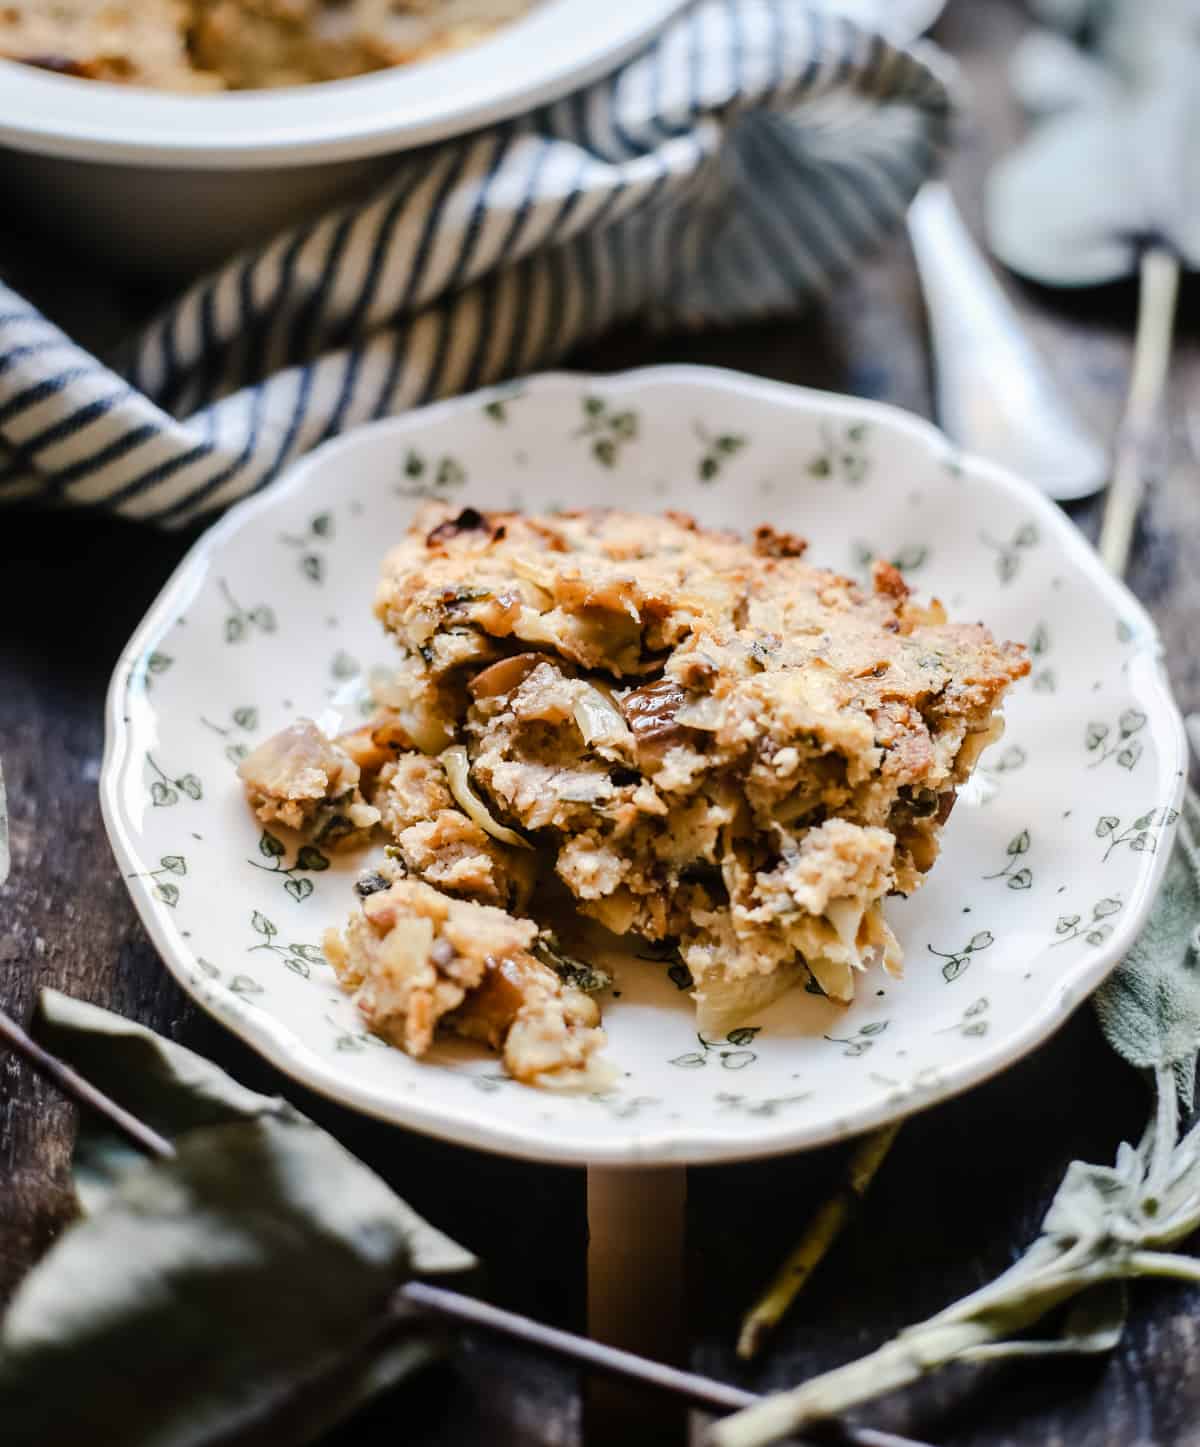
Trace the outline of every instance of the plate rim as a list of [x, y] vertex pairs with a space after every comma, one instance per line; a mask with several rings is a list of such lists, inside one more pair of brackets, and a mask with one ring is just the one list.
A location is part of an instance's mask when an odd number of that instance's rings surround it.
[[101, 164], [224, 170], [298, 166], [360, 159], [414, 148], [486, 127], [556, 100], [616, 69], [661, 31], [691, 0], [637, 0], [599, 11], [589, 0], [543, 0], [543, 7], [517, 19], [480, 43], [415, 65], [336, 81], [270, 90], [194, 95], [64, 77], [0, 57], [0, 143], [19, 150]]
[[[886, 1097], [820, 1122], [780, 1128], [742, 1143], [696, 1130], [661, 1128], [626, 1140], [595, 1143], [544, 1141], [529, 1127], [505, 1125], [495, 1111], [461, 1119], [397, 1095], [386, 1099], [370, 1088], [346, 1083], [286, 1027], [262, 1010], [247, 1010], [225, 993], [202, 986], [172, 939], [168, 922], [146, 891], [134, 889], [130, 876], [142, 865], [123, 814], [120, 788], [132, 735], [123, 713], [130, 673], [178, 612], [181, 599], [198, 592], [220, 543], [305, 482], [329, 457], [362, 444], [363, 436], [406, 432], [429, 419], [478, 408], [482, 400], [505, 392], [511, 382], [460, 395], [356, 428], [313, 449], [264, 489], [236, 503], [196, 540], [159, 591], [119, 656], [108, 686], [99, 792], [105, 830], [133, 904], [162, 962], [188, 996], [284, 1075], [320, 1095], [380, 1120], [453, 1143], [539, 1163], [610, 1168], [735, 1163], [817, 1148], [907, 1117], [961, 1094], [1002, 1072], [1050, 1038], [1111, 972], [1144, 924], [1171, 851], [1156, 851], [1134, 886], [1135, 892], [1109, 939], [1065, 976], [1042, 1008], [990, 1050], [943, 1066], [936, 1082], [901, 1102]], [[1129, 680], [1161, 740], [1163, 774], [1175, 773], [1170, 803], [1179, 809], [1186, 784], [1188, 737], [1165, 670], [1161, 635], [1146, 609], [1123, 581], [1110, 574], [1078, 529], [1041, 490], [1005, 468], [957, 449], [934, 424], [893, 404], [761, 378], [731, 369], [690, 364], [668, 364], [608, 373], [555, 370], [521, 378], [522, 388], [636, 387], [645, 383], [719, 385], [733, 392], [829, 415], [854, 414], [909, 433], [935, 452], [953, 452], [970, 475], [981, 475], [1022, 501], [1059, 542], [1065, 555], [1108, 597], [1122, 616], [1135, 622], [1146, 641], [1129, 659]]]

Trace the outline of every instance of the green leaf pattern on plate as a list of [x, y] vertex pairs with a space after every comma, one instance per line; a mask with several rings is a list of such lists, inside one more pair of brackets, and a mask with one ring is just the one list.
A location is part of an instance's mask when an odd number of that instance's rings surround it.
[[250, 752], [249, 747], [236, 739], [236, 731], [240, 730], [249, 732], [258, 728], [258, 710], [252, 706], [240, 706], [233, 709], [231, 715], [231, 724], [227, 726], [218, 725], [203, 715], [200, 716], [200, 723], [209, 730], [226, 739], [233, 740], [225, 745], [224, 752], [229, 762], [236, 767]]
[[144, 878], [152, 881], [152, 890], [154, 897], [173, 909], [178, 905], [181, 893], [179, 885], [171, 878], [164, 878], [163, 876], [184, 877], [187, 873], [186, 858], [178, 854], [162, 855], [157, 869], [130, 874], [129, 878]]
[[995, 939], [990, 929], [976, 932], [959, 950], [946, 952], [937, 949], [931, 944], [927, 944], [926, 950], [945, 961], [942, 967], [942, 974], [947, 983], [953, 982], [967, 970], [972, 960], [973, 956], [993, 946]]
[[986, 751], [978, 767], [985, 774], [1002, 774], [1015, 771], [1023, 767], [1028, 761], [1027, 751], [1019, 745], [1013, 744], [1006, 747], [997, 753], [993, 761], [991, 750]]
[[301, 534], [284, 533], [279, 536], [281, 542], [300, 551], [299, 566], [301, 574], [313, 583], [323, 583], [326, 575], [326, 562], [321, 553], [315, 551], [315, 546], [332, 541], [335, 535], [335, 526], [333, 512], [327, 509], [311, 517], [306, 531]]
[[719, 477], [726, 463], [746, 447], [749, 439], [744, 434], [724, 431], [714, 434], [702, 423], [698, 421], [693, 424], [693, 429], [703, 449], [697, 465], [697, 478], [702, 483], [711, 483]]
[[467, 470], [457, 458], [449, 454], [432, 457], [414, 448], [409, 448], [404, 455], [402, 463], [402, 479], [395, 487], [396, 494], [401, 498], [447, 500], [453, 492], [463, 487], [468, 481]]
[[1120, 912], [1123, 907], [1122, 901], [1115, 897], [1103, 897], [1091, 907], [1090, 916], [1086, 917], [1078, 913], [1061, 914], [1055, 923], [1056, 945], [1069, 944], [1081, 938], [1093, 946], [1102, 944], [1112, 932], [1111, 918]]
[[637, 412], [631, 409], [612, 409], [606, 400], [598, 396], [586, 396], [580, 400], [583, 417], [582, 425], [573, 433], [574, 437], [588, 439], [591, 456], [604, 467], [613, 468], [619, 462], [623, 448], [638, 437], [639, 421]]
[[1003, 879], [1010, 890], [1025, 890], [1031, 888], [1033, 881], [1032, 870], [1022, 862], [1031, 849], [1031, 835], [1029, 829], [1024, 829], [1010, 839], [1006, 847], [1007, 861], [1002, 869], [994, 873], [983, 876], [986, 881]]
[[1094, 756], [1088, 768], [1096, 768], [1115, 756], [1117, 765], [1127, 770], [1133, 770], [1143, 753], [1143, 743], [1137, 736], [1145, 727], [1147, 720], [1145, 713], [1135, 707], [1122, 711], [1114, 725], [1102, 720], [1088, 722], [1085, 734], [1085, 747]]
[[835, 480], [857, 487], [866, 481], [871, 469], [871, 460], [868, 447], [871, 425], [864, 421], [855, 421], [837, 426], [831, 422], [822, 422], [817, 430], [823, 446], [807, 463], [806, 473], [817, 481]]
[[248, 609], [243, 607], [234, 596], [226, 580], [222, 578], [217, 584], [228, 607], [223, 626], [223, 636], [226, 643], [232, 644], [246, 641], [255, 633], [270, 635], [277, 631], [278, 624], [274, 610], [268, 605], [260, 603]]
[[888, 1027], [889, 1021], [881, 1020], [867, 1023], [851, 1036], [845, 1038], [826, 1034], [823, 1038], [828, 1041], [843, 1046], [842, 1054], [853, 1059], [866, 1054]]
[[743, 1027], [731, 1032], [725, 1040], [711, 1041], [698, 1031], [696, 1037], [701, 1047], [699, 1051], [688, 1052], [670, 1060], [670, 1064], [685, 1069], [705, 1068], [711, 1059], [716, 1059], [722, 1068], [729, 1070], [741, 1070], [753, 1064], [758, 1057], [756, 1053], [746, 1048], [760, 1032], [760, 1027]]
[[1035, 523], [1027, 522], [1016, 529], [1008, 541], [998, 541], [986, 532], [979, 533], [980, 541], [996, 553], [995, 567], [997, 576], [1002, 584], [1007, 584], [1015, 578], [1020, 570], [1022, 559], [1026, 552], [1038, 544], [1039, 536]]
[[986, 1017], [991, 1005], [987, 997], [980, 997], [965, 1009], [960, 1020], [940, 1033], [956, 1033], [963, 1037], [972, 1038], [982, 1037], [988, 1033], [989, 1022]]
[[163, 769], [148, 751], [144, 757], [151, 772], [157, 777], [150, 782], [150, 796], [153, 807], [172, 807], [185, 798], [197, 803], [203, 796], [203, 787], [200, 779], [193, 772], [186, 772], [178, 776], [173, 776]]
[[714, 1096], [714, 1100], [720, 1109], [758, 1118], [773, 1118], [789, 1106], [797, 1104], [810, 1098], [812, 1092], [806, 1092], [785, 1096], [756, 1099], [739, 1094], [720, 1092]]
[[291, 867], [285, 865], [286, 847], [282, 840], [267, 830], [263, 830], [258, 841], [258, 852], [267, 863], [252, 859], [245, 861], [255, 868], [278, 875], [283, 879], [285, 891], [298, 903], [313, 895], [314, 885], [310, 879], [303, 877], [308, 872], [323, 872], [329, 868], [330, 862], [327, 856], [312, 844], [301, 845]]
[[1108, 840], [1101, 863], [1107, 863], [1114, 851], [1125, 845], [1135, 853], [1156, 852], [1159, 835], [1155, 832], [1173, 826], [1179, 818], [1178, 811], [1168, 805], [1151, 809], [1124, 825], [1119, 816], [1103, 815], [1098, 819], [1095, 829], [1096, 837]]
[[258, 944], [248, 946], [246, 951], [268, 950], [278, 956], [290, 971], [306, 979], [310, 978], [312, 966], [327, 964], [324, 954], [318, 946], [300, 943], [280, 945], [275, 942], [279, 934], [278, 928], [273, 921], [256, 909], [251, 916], [251, 929], [262, 938]]
[[[917, 571], [929, 561], [930, 549], [926, 544], [910, 543], [903, 545], [892, 557], [885, 559], [901, 573], [912, 573]], [[869, 570], [874, 561], [883, 554], [870, 543], [859, 541], [852, 544], [851, 553], [854, 564], [864, 571]]]
[[524, 395], [525, 388], [519, 384], [507, 386], [494, 392], [489, 400], [485, 402], [482, 409], [485, 417], [492, 422], [499, 425], [507, 425], [510, 419], [510, 407]]

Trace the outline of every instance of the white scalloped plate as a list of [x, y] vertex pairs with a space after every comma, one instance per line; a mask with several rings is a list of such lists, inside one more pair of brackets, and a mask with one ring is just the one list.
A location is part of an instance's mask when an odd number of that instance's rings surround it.
[[[910, 1113], [988, 1077], [1046, 1038], [1102, 979], [1136, 934], [1162, 869], [1183, 784], [1185, 742], [1149, 617], [1052, 504], [1010, 474], [958, 455], [934, 428], [892, 408], [705, 369], [667, 367], [608, 378], [552, 375], [377, 424], [323, 446], [272, 487], [234, 509], [193, 548], [132, 638], [111, 683], [101, 801], [113, 846], [145, 924], [173, 974], [200, 1003], [288, 1074], [341, 1101], [409, 1127], [482, 1148], [548, 1161], [614, 1164], [730, 1160], [813, 1146]], [[764, 520], [809, 536], [813, 560], [855, 573], [877, 548], [902, 566], [920, 593], [937, 592], [952, 611], [1031, 645], [1034, 672], [1010, 697], [1007, 737], [987, 753], [947, 827], [944, 853], [920, 894], [888, 906], [908, 959], [902, 982], [869, 973], [849, 1010], [796, 991], [728, 1041], [698, 1041], [690, 1002], [658, 961], [615, 956], [618, 996], [604, 1002], [617, 1085], [594, 1096], [550, 1094], [511, 1083], [481, 1047], [447, 1042], [420, 1063], [364, 1034], [315, 944], [353, 908], [352, 880], [364, 859], [338, 858], [322, 873], [264, 854], [233, 774], [238, 753], [300, 713], [332, 726], [359, 716], [366, 670], [390, 652], [369, 608], [379, 561], [422, 495], [432, 493], [486, 507], [594, 504], [691, 510], [705, 523], [746, 528]]]

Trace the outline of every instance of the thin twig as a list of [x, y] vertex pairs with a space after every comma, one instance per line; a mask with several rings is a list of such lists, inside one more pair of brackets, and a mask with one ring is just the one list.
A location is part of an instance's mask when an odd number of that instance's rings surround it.
[[[743, 1389], [647, 1359], [498, 1308], [479, 1299], [421, 1282], [409, 1282], [399, 1289], [398, 1298], [422, 1310], [450, 1318], [466, 1326], [490, 1331], [569, 1360], [588, 1369], [603, 1372], [673, 1396], [690, 1405], [714, 1412], [738, 1411], [763, 1399]], [[78, 1104], [99, 1114], [143, 1153], [160, 1160], [173, 1159], [177, 1153], [172, 1143], [137, 1118], [32, 1039], [23, 1028], [0, 1009], [0, 1041], [6, 1042], [45, 1078]], [[851, 1447], [928, 1447], [923, 1443], [884, 1432], [844, 1425], [841, 1439]]]
[[1137, 519], [1148, 476], [1157, 471], [1162, 459], [1157, 455], [1161, 442], [1160, 412], [1169, 363], [1181, 268], [1176, 254], [1159, 245], [1147, 248], [1141, 257], [1138, 316], [1131, 375], [1124, 414], [1120, 426], [1098, 549], [1102, 560], [1116, 577], [1125, 574]]
[[37, 1071], [78, 1104], [103, 1116], [136, 1147], [145, 1153], [160, 1159], [174, 1158], [175, 1150], [170, 1142], [99, 1090], [65, 1063], [45, 1050], [12, 1018], [0, 1009], [0, 1041], [6, 1043]]
[[[426, 1283], [411, 1282], [398, 1293], [407, 1302], [470, 1327], [495, 1332], [596, 1371], [622, 1378], [676, 1397], [708, 1412], [738, 1411], [762, 1401], [761, 1396], [714, 1379], [688, 1372], [537, 1322], [478, 1299]], [[922, 1447], [911, 1440], [884, 1431], [844, 1426], [842, 1440], [854, 1447]]]
[[512, 1313], [481, 1300], [426, 1283], [410, 1282], [399, 1293], [407, 1301], [436, 1314], [446, 1316], [466, 1325], [498, 1333], [606, 1374], [619, 1376], [680, 1398], [697, 1407], [714, 1412], [735, 1412], [760, 1400], [755, 1394], [737, 1387], [682, 1370]]
[[790, 1308], [845, 1227], [887, 1156], [903, 1123], [894, 1122], [864, 1137], [849, 1159], [844, 1182], [814, 1213], [799, 1241], [744, 1319], [738, 1341], [737, 1354], [744, 1360], [756, 1355], [766, 1337]]

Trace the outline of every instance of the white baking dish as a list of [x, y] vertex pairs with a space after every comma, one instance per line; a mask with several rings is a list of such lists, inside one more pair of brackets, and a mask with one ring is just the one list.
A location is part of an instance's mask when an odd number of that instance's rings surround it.
[[597, 5], [594, 0], [545, 0], [526, 17], [479, 45], [424, 63], [339, 82], [261, 92], [179, 95], [76, 79], [0, 60], [0, 214], [22, 217], [71, 236], [95, 259], [131, 270], [175, 277], [204, 268], [386, 171], [390, 155], [499, 121], [567, 93], [619, 64], [664, 25], [686, 0], [623, 0], [617, 5]]

